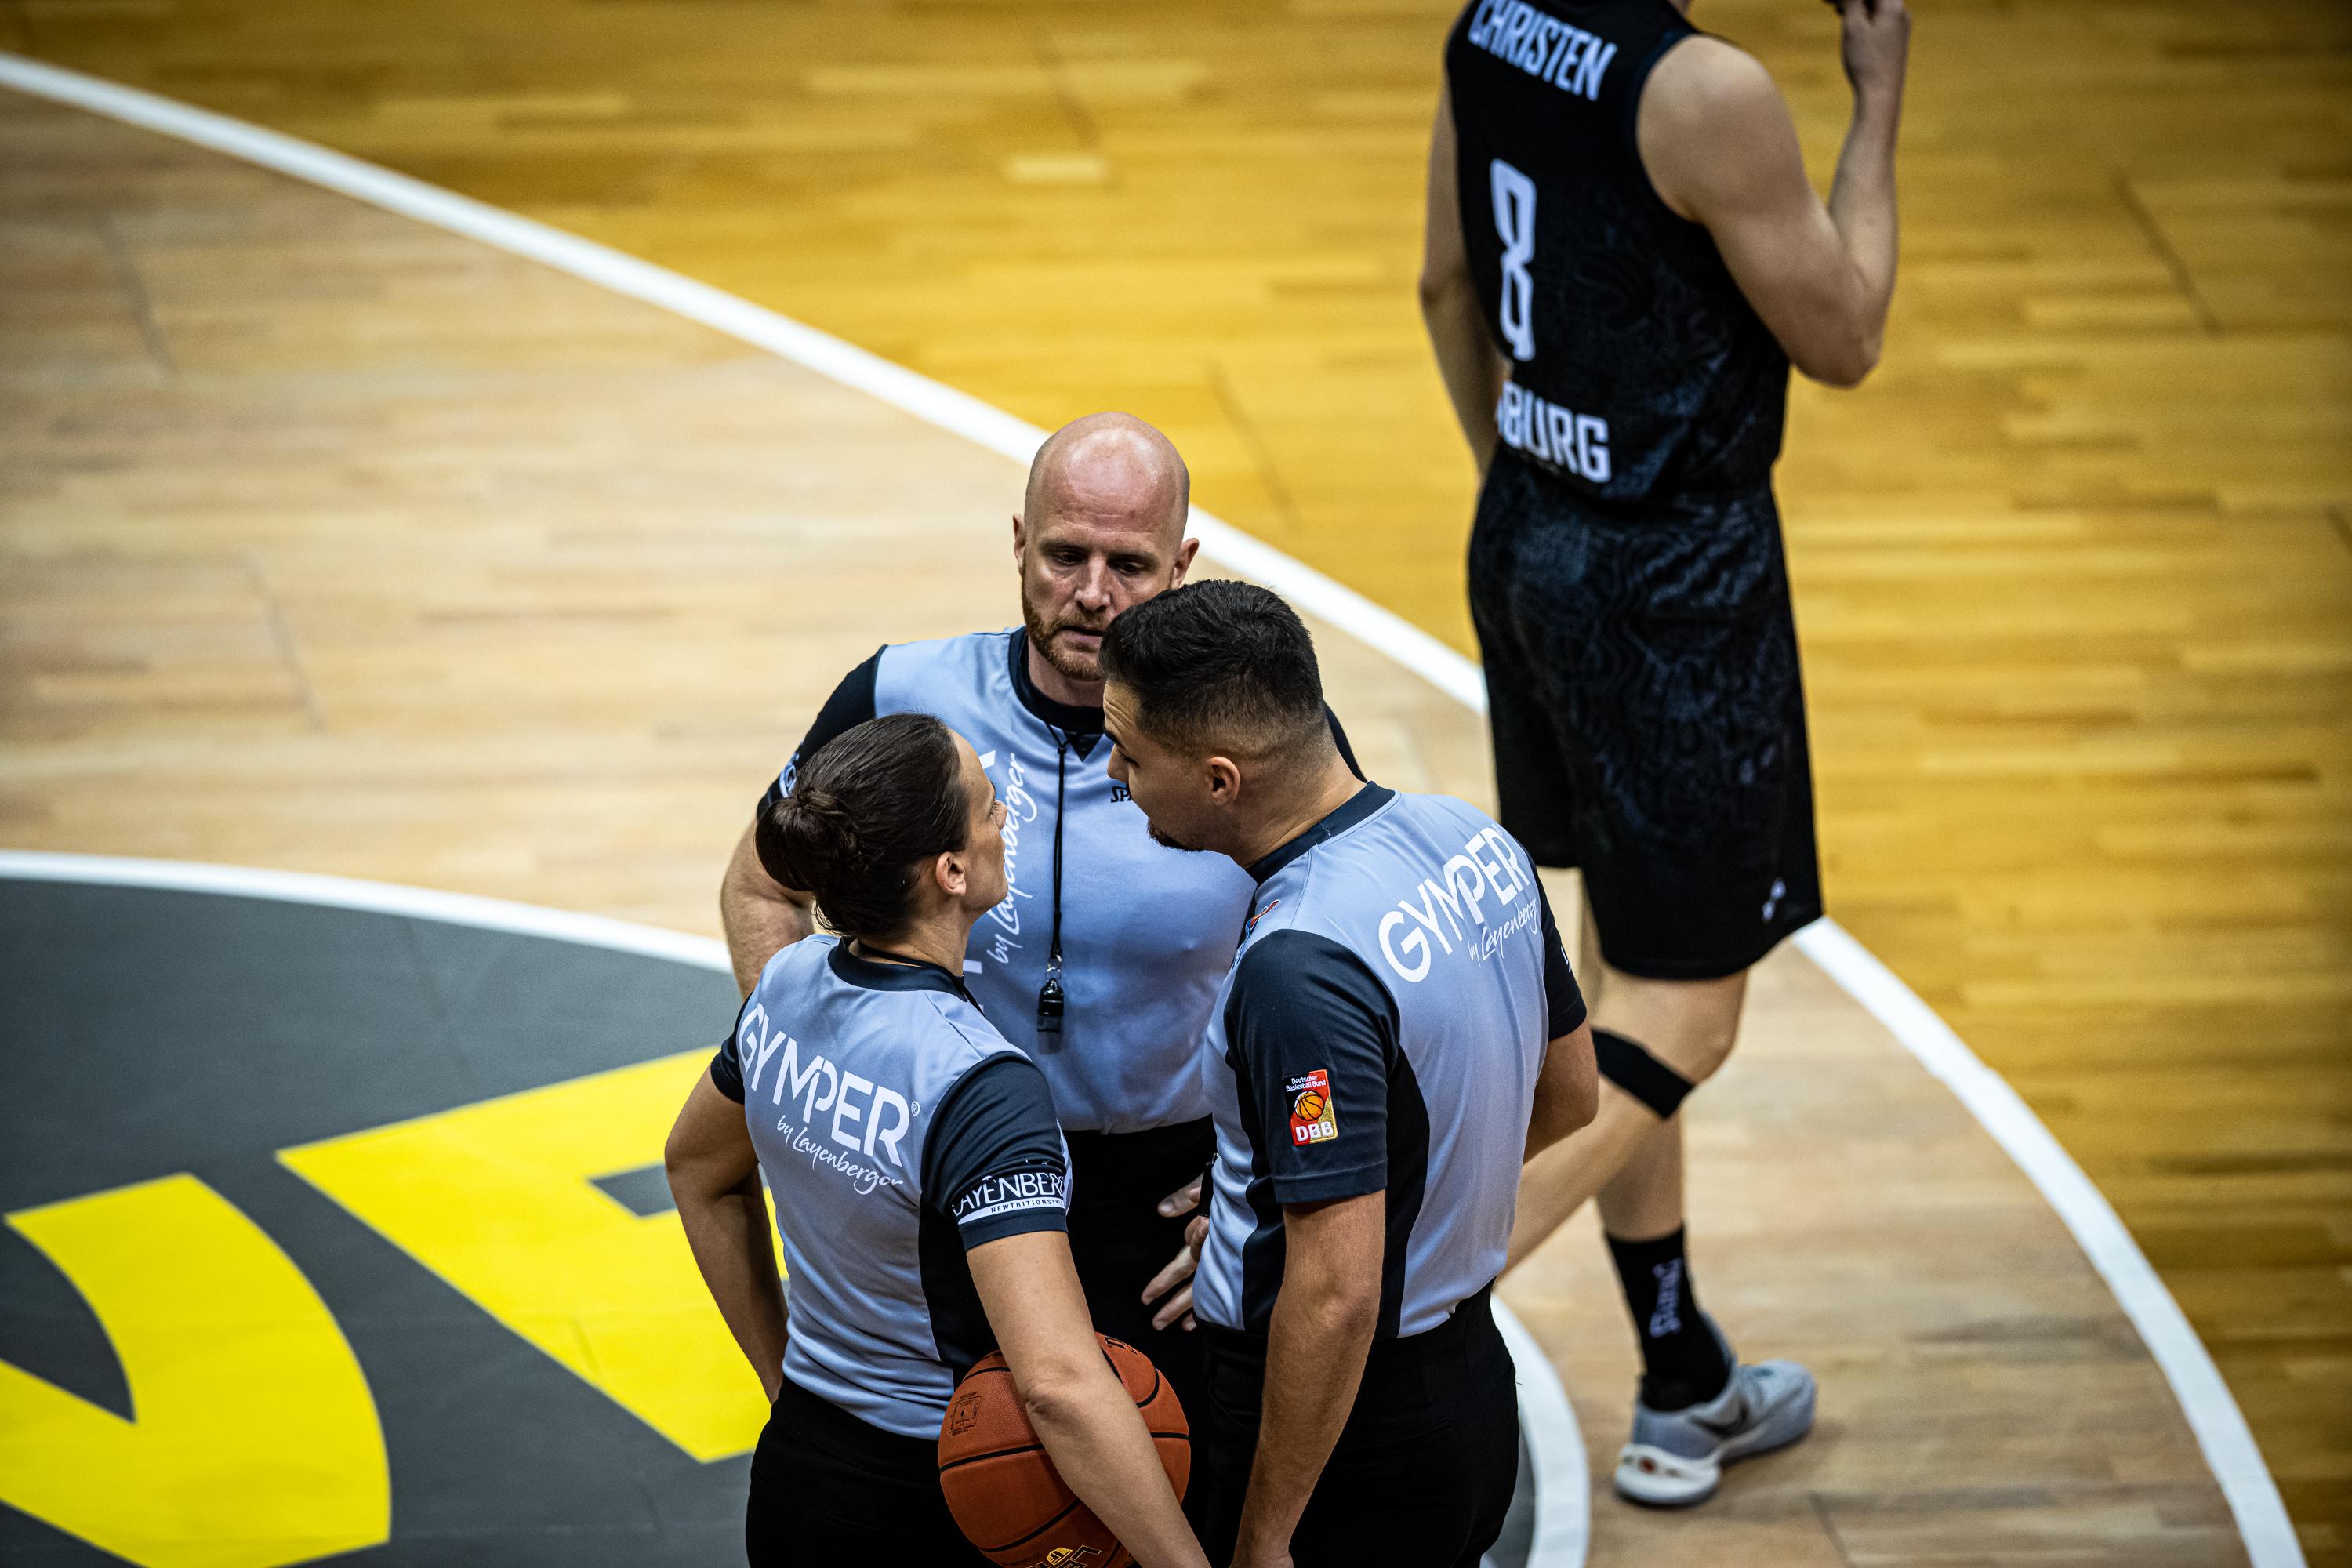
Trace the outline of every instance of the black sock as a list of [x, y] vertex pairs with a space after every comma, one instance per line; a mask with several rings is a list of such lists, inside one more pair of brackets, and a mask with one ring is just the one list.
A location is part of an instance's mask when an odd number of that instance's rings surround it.
[[1641, 1385], [1642, 1402], [1656, 1411], [1676, 1411], [1715, 1397], [1727, 1384], [1731, 1369], [1717, 1340], [1701, 1315], [1685, 1251], [1685, 1231], [1679, 1228], [1667, 1237], [1640, 1242], [1606, 1237], [1634, 1324], [1644, 1364]]

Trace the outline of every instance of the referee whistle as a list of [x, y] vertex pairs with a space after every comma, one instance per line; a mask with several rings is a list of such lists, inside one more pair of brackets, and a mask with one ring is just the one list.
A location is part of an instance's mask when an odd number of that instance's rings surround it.
[[1066, 1003], [1066, 993], [1057, 970], [1049, 970], [1039, 994], [1037, 1005], [1037, 1032], [1041, 1035], [1060, 1035]]

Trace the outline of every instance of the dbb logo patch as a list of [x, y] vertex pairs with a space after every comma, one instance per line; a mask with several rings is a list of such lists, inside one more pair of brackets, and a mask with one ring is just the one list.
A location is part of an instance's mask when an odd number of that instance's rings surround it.
[[1295, 1147], [1330, 1141], [1337, 1137], [1336, 1110], [1331, 1099], [1327, 1069], [1318, 1069], [1286, 1081], [1285, 1091], [1291, 1100], [1290, 1132]]

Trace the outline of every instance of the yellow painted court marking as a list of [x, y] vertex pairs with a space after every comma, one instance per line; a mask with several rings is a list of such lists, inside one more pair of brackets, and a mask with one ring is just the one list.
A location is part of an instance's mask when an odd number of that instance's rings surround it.
[[324, 1303], [287, 1255], [239, 1210], [195, 1177], [184, 1173], [14, 1214], [6, 1219], [75, 1284], [110, 1338], [130, 1390], [135, 1419], [129, 1420], [0, 1360], [0, 1500], [145, 1568], [269, 1568], [382, 1542], [389, 1534], [391, 1482], [373, 1398], [351, 1349]]
[[709, 1052], [693, 1051], [282, 1152], [278, 1158], [504, 1324], [702, 1462], [751, 1449], [769, 1412], [759, 1385], [704, 1288], [675, 1212], [638, 1216], [591, 1184], [592, 1179], [658, 1163], [670, 1125]]

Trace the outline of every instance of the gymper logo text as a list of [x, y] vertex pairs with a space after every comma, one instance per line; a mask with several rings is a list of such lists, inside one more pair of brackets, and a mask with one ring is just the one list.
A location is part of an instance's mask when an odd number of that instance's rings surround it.
[[[1381, 920], [1378, 933], [1381, 953], [1400, 978], [1414, 984], [1428, 976], [1437, 950], [1450, 955], [1459, 944], [1480, 959], [1491, 956], [1506, 939], [1530, 925], [1541, 906], [1531, 900], [1520, 909], [1510, 908], [1532, 887], [1532, 871], [1519, 858], [1516, 845], [1498, 828], [1487, 827], [1468, 840], [1461, 852], [1447, 858], [1436, 878], [1426, 878]], [[1484, 904], [1490, 897], [1502, 906], [1491, 921]]]
[[907, 1168], [898, 1144], [911, 1124], [910, 1102], [905, 1096], [812, 1053], [803, 1058], [796, 1040], [771, 1024], [762, 1005], [754, 1001], [744, 1013], [737, 1036], [747, 1100], [756, 1094], [771, 1063], [777, 1068], [769, 1093], [772, 1106], [796, 1102], [801, 1124], [812, 1132], [819, 1131], [818, 1113], [830, 1110], [829, 1127], [823, 1129], [831, 1142], [873, 1158], [878, 1147], [895, 1166]]

